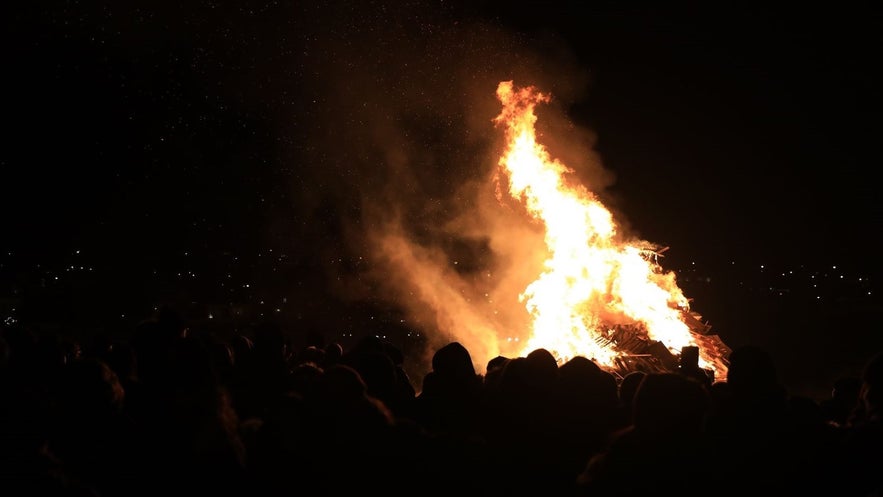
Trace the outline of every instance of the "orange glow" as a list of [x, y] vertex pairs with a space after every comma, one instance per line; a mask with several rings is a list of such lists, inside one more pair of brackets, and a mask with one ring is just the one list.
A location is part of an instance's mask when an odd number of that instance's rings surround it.
[[544, 224], [547, 253], [542, 272], [519, 296], [531, 316], [530, 331], [520, 355], [524, 355], [538, 348], [546, 348], [563, 361], [576, 356], [585, 356], [604, 366], [613, 367], [615, 359], [622, 354], [610, 339], [610, 334], [617, 325], [632, 326], [645, 332], [647, 339], [660, 342], [674, 355], [679, 355], [683, 346], [698, 346], [700, 350], [700, 367], [712, 369], [718, 379], [726, 377], [725, 362], [688, 324], [689, 307], [687, 299], [677, 285], [674, 273], [663, 271], [655, 260], [654, 247], [647, 242], [624, 241], [612, 214], [593, 193], [581, 185], [568, 184], [567, 177], [572, 171], [548, 152], [536, 139], [536, 105], [548, 102], [551, 98], [532, 87], [516, 88], [510, 80], [499, 84], [496, 93], [504, 108], [494, 122], [505, 129], [507, 146], [498, 164], [508, 180], [508, 194], [523, 203], [530, 216]]

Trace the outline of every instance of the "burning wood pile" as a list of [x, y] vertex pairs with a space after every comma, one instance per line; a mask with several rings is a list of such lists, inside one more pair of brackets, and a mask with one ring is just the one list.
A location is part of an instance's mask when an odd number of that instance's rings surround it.
[[[607, 333], [594, 338], [598, 346], [613, 349], [617, 353], [610, 371], [620, 378], [631, 372], [638, 371], [649, 373], [678, 372], [686, 369], [701, 371], [712, 381], [724, 380], [728, 366], [727, 358], [731, 349], [716, 335], [709, 334], [711, 326], [702, 322], [696, 313], [687, 313], [697, 326], [690, 329], [698, 346], [684, 346], [679, 354], [675, 354], [662, 342], [650, 339], [644, 327], [638, 324], [612, 326]], [[698, 364], [700, 348], [706, 351], [714, 351], [710, 355], [717, 358], [714, 367], [700, 368]]]

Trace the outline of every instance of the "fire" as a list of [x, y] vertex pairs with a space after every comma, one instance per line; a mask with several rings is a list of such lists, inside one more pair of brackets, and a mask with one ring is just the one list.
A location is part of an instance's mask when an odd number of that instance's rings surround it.
[[692, 330], [688, 322], [689, 302], [677, 285], [674, 273], [663, 271], [656, 261], [654, 247], [646, 242], [625, 241], [611, 212], [585, 186], [568, 183], [567, 178], [573, 171], [551, 155], [537, 140], [535, 128], [537, 105], [550, 101], [550, 96], [530, 87], [516, 88], [510, 80], [498, 84], [497, 95], [504, 109], [493, 121], [505, 129], [506, 149], [499, 161], [500, 169], [508, 179], [508, 193], [515, 199], [520, 200], [533, 218], [544, 223], [547, 254], [543, 272], [518, 295], [531, 317], [531, 331], [520, 356], [538, 348], [546, 348], [563, 361], [575, 356], [589, 357], [602, 366], [614, 367], [616, 359], [624, 354], [611, 337], [616, 326], [631, 326], [646, 334], [646, 339], [661, 343], [675, 356], [686, 346], [700, 347], [699, 367], [714, 370], [717, 377], [725, 376], [725, 364], [718, 351]]

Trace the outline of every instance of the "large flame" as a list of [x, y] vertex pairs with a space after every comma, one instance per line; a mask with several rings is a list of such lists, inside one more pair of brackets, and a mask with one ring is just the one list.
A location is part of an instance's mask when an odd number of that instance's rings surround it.
[[531, 332], [521, 355], [543, 347], [563, 360], [576, 356], [588, 357], [603, 366], [614, 366], [615, 359], [621, 354], [607, 337], [614, 326], [635, 325], [646, 331], [647, 338], [661, 343], [677, 356], [686, 345], [700, 347], [700, 367], [714, 370], [719, 377], [725, 375], [716, 352], [703, 344], [687, 323], [688, 301], [677, 285], [674, 273], [664, 272], [656, 262], [652, 246], [644, 242], [624, 242], [612, 214], [593, 193], [580, 184], [568, 184], [567, 178], [572, 171], [549, 153], [536, 137], [536, 105], [550, 101], [550, 97], [532, 87], [516, 88], [510, 80], [498, 84], [497, 95], [504, 108], [494, 122], [505, 128], [507, 147], [498, 164], [507, 177], [509, 195], [523, 202], [531, 216], [543, 223], [548, 254], [543, 272], [519, 294], [531, 317]]

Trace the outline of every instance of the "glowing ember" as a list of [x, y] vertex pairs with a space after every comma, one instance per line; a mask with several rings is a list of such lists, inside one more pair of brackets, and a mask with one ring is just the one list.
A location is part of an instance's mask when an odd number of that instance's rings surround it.
[[684, 346], [698, 346], [700, 351], [699, 367], [714, 370], [718, 379], [726, 376], [724, 362], [717, 351], [688, 326], [688, 301], [676, 284], [674, 273], [663, 271], [655, 261], [653, 247], [645, 242], [624, 241], [611, 214], [592, 192], [580, 185], [569, 185], [564, 178], [572, 171], [548, 152], [537, 140], [535, 130], [537, 104], [548, 102], [550, 97], [532, 87], [516, 88], [511, 81], [499, 83], [496, 93], [504, 108], [494, 122], [506, 128], [507, 147], [499, 163], [508, 178], [510, 196], [523, 202], [530, 215], [544, 224], [548, 254], [542, 274], [525, 288], [520, 297], [531, 316], [531, 332], [520, 356], [538, 348], [546, 348], [563, 361], [575, 356], [585, 356], [604, 366], [613, 367], [617, 358], [624, 354], [612, 336], [617, 327], [624, 326], [640, 330], [647, 340], [662, 343], [673, 355], [679, 355]]

